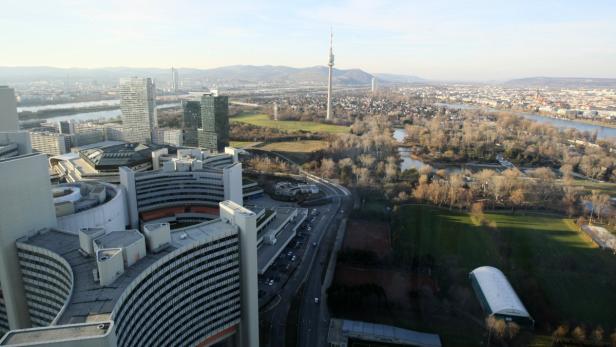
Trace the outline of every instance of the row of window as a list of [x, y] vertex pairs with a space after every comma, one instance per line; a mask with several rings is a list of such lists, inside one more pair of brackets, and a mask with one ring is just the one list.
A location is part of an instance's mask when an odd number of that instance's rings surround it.
[[230, 248], [232, 254], [238, 254], [238, 234], [228, 236], [217, 240], [211, 241], [189, 249], [181, 253], [164, 265], [146, 275], [131, 291], [126, 297], [123, 303], [119, 303], [120, 307], [116, 314], [116, 318], [118, 333], [119, 336], [123, 329], [121, 324], [125, 315], [130, 316], [135, 316], [135, 310], [144, 306], [143, 302], [146, 297], [160, 287], [176, 281], [183, 275], [177, 269], [184, 271], [187, 266], [200, 266], [200, 261], [197, 265], [194, 259], [205, 261], [212, 261], [211, 257], [214, 256], [222, 258], [229, 255], [225, 253], [217, 256], [216, 253], [225, 252], [225, 250]]
[[174, 207], [180, 204], [185, 205], [206, 205], [214, 207], [217, 207], [220, 201], [224, 200], [224, 196], [214, 197], [210, 195], [205, 195], [208, 198], [191, 196], [190, 199], [188, 197], [172, 198], [163, 198], [152, 201], [144, 202], [140, 202], [139, 207], [140, 212], [148, 208], [157, 207]]
[[199, 312], [203, 313], [196, 316], [199, 321], [203, 320], [208, 321], [212, 321], [212, 313], [217, 311], [234, 303], [239, 303], [239, 285], [227, 289], [219, 293], [213, 298], [201, 298], [205, 293], [194, 298], [195, 301], [189, 301], [178, 307], [174, 307], [173, 311], [161, 317], [157, 320], [157, 324], [146, 329], [140, 328], [141, 331], [147, 333], [142, 338], [137, 336], [135, 341], [148, 341], [157, 342], [168, 339], [170, 333], [178, 334], [187, 327], [196, 325], [194, 313]]
[[50, 271], [46, 272], [37, 268], [35, 268], [26, 263], [20, 262], [22, 271], [22, 273], [27, 274], [41, 282], [48, 284], [51, 287], [57, 289], [62, 293], [68, 293], [71, 291], [71, 287], [64, 279], [60, 279], [57, 275]]
[[[130, 332], [134, 325], [138, 326], [134, 317], [144, 317], [151, 320], [157, 316], [156, 312], [166, 314], [169, 307], [180, 302], [184, 301], [186, 296], [201, 289], [201, 287], [208, 287], [210, 283], [215, 281], [220, 286], [224, 285], [231, 280], [237, 280], [239, 271], [239, 265], [237, 261], [233, 261], [230, 265], [224, 266], [215, 273], [208, 273], [208, 270], [214, 270], [218, 264], [214, 264], [203, 270], [201, 275], [195, 276], [193, 273], [188, 276], [184, 276], [170, 283], [166, 283], [164, 288], [154, 287], [154, 293], [147, 290], [139, 292], [139, 303], [134, 305], [126, 315], [116, 320], [118, 328], [118, 337], [122, 334], [123, 329], [122, 324], [124, 318], [129, 322], [126, 328]], [[211, 295], [219, 288], [215, 285], [211, 290], [203, 295]], [[167, 298], [167, 301], [156, 301], [159, 297]], [[129, 301], [125, 305], [133, 303]], [[197, 282], [195, 285], [191, 282]]]
[[[46, 262], [50, 262], [53, 269], [59, 270], [58, 273], [63, 276], [67, 283], [71, 283], [72, 281], [71, 275], [72, 273], [69, 265], [53, 257], [49, 256], [45, 254], [34, 252], [28, 249], [23, 248], [18, 245], [18, 256], [26, 261], [32, 262], [38, 265], [48, 268], [50, 264]], [[38, 260], [40, 259], [44, 261]]]

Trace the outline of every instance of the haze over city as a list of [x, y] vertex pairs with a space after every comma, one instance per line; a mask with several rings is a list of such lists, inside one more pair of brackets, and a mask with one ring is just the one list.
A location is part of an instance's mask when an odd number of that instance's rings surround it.
[[160, 1], [5, 0], [0, 7], [0, 347], [131, 347], [135, 346], [260, 347], [616, 347], [616, 3], [612, 1], [365, 1]]
[[487, 81], [536, 76], [573, 77], [616, 77], [616, 49], [612, 43], [616, 33], [616, 2], [595, 0], [582, 3], [578, 1], [374, 1], [360, 0], [338, 1], [226, 1], [223, 6], [215, 1], [37, 1], [5, 1], [0, 16], [0, 45], [3, 49], [0, 66], [107, 67], [113, 66], [210, 68], [228, 65], [280, 65], [303, 67], [324, 64], [329, 28], [333, 26], [339, 69], [359, 68], [372, 73], [391, 73], [415, 75], [432, 80], [450, 80]]

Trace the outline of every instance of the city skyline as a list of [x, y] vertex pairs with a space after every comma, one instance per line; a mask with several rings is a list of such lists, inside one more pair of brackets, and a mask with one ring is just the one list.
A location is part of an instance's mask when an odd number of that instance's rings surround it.
[[[415, 75], [434, 80], [458, 80], [483, 81], [538, 76], [565, 77], [616, 77], [616, 66], [610, 63], [616, 58], [616, 49], [610, 39], [616, 35], [616, 25], [612, 19], [616, 5], [607, 1], [593, 1], [592, 7], [571, 1], [534, 3], [529, 1], [496, 4], [484, 1], [474, 1], [469, 4], [404, 2], [373, 2], [356, 0], [352, 1], [249, 4], [244, 1], [231, 1], [210, 14], [207, 8], [213, 5], [186, 1], [177, 4], [132, 2], [128, 5], [113, 1], [87, 4], [65, 0], [53, 5], [36, 1], [14, 2], [2, 5], [6, 10], [0, 16], [0, 29], [14, 35], [3, 35], [0, 42], [3, 47], [12, 47], [12, 51], [0, 58], [0, 66], [102, 67], [107, 66], [209, 68], [230, 65], [283, 65], [296, 67], [325, 65], [328, 42], [324, 38], [332, 24], [336, 32], [338, 65], [341, 69], [359, 68], [372, 73], [391, 73]], [[178, 49], [196, 41], [201, 42], [191, 54], [177, 55]]]

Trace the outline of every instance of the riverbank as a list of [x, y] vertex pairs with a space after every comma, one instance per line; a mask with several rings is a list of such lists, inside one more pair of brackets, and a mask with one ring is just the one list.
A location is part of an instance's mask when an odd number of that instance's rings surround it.
[[[69, 120], [82, 121], [89, 121], [114, 118], [122, 115], [121, 114], [119, 103], [110, 103], [99, 104], [77, 107], [55, 108], [46, 108], [35, 111], [20, 111], [18, 114], [19, 120], [23, 122], [37, 120], [46, 121], [44, 120], [63, 121]], [[182, 105], [174, 101], [162, 102], [157, 104], [156, 109], [162, 109], [178, 108]]]
[[489, 112], [499, 112], [508, 113], [526, 118], [540, 123], [552, 125], [561, 129], [571, 128], [583, 132], [597, 133], [597, 138], [600, 139], [616, 138], [616, 124], [599, 122], [585, 119], [572, 119], [557, 117], [552, 114], [535, 112], [523, 111], [508, 109], [499, 109], [475, 104], [445, 103], [436, 103], [436, 105], [454, 109], [481, 110]]

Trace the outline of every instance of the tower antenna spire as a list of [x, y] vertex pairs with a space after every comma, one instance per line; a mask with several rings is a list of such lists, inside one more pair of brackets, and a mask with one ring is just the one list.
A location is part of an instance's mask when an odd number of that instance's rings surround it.
[[332, 81], [334, 61], [333, 46], [333, 29], [330, 25], [330, 45], [329, 49], [328, 70], [328, 79], [327, 102], [327, 108], [326, 119], [331, 121], [332, 117]]

